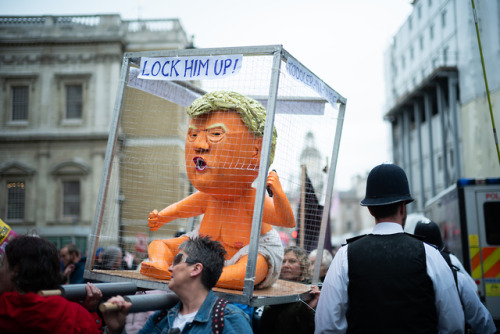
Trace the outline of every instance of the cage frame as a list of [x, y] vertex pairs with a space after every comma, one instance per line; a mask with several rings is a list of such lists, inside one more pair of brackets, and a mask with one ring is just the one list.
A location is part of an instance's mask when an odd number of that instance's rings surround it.
[[[298, 289], [296, 293], [283, 295], [255, 293], [254, 288], [255, 271], [258, 253], [258, 244], [262, 221], [263, 207], [266, 189], [266, 179], [272, 138], [282, 61], [286, 63], [291, 60], [300, 65], [316, 80], [322, 84], [324, 88], [335, 95], [338, 106], [333, 105], [334, 109], [338, 109], [337, 120], [328, 176], [325, 201], [325, 207], [323, 211], [319, 235], [317, 259], [322, 259], [328, 214], [331, 205], [334, 182], [347, 99], [341, 95], [308, 69], [280, 45], [265, 45], [260, 46], [167, 50], [132, 52], [125, 53], [123, 59], [108, 140], [101, 182], [91, 234], [89, 249], [89, 254], [96, 254], [101, 229], [113, 162], [115, 156], [120, 129], [120, 120], [123, 108], [125, 91], [127, 87], [131, 65], [140, 64], [141, 57], [153, 58], [158, 57], [211, 56], [240, 54], [244, 56], [273, 56], [267, 108], [266, 124], [262, 143], [261, 162], [258, 176], [255, 182], [256, 186], [256, 193], [251, 232], [246, 273], [243, 291], [237, 291], [214, 288], [215, 293], [231, 302], [246, 304], [250, 306], [258, 306], [292, 302], [307, 299], [309, 290]], [[132, 281], [139, 287], [145, 289], [156, 289], [169, 291], [167, 282], [161, 282], [157, 280], [147, 280], [94, 269], [95, 256], [88, 256], [84, 272], [84, 278], [109, 282]], [[320, 266], [315, 266], [313, 273], [312, 284], [319, 284], [319, 276]]]

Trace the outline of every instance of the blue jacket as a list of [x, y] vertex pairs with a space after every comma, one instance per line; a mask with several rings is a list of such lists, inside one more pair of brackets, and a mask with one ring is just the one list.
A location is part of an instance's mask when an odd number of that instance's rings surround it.
[[86, 283], [86, 281], [83, 276], [84, 274], [85, 265], [86, 261], [86, 257], [82, 257], [79, 261], [80, 262], [75, 263], [75, 270], [71, 274], [69, 280], [69, 284], [81, 284]]
[[[206, 298], [195, 317], [192, 323], [186, 324], [182, 332], [183, 333], [197, 334], [198, 333], [208, 334], [212, 333], [211, 323], [212, 309], [218, 297], [210, 290]], [[223, 334], [234, 333], [242, 334], [253, 333], [248, 315], [232, 304], [228, 303], [225, 308], [224, 317], [224, 327]], [[150, 317], [142, 329], [139, 334], [153, 333], [158, 334], [167, 334], [174, 322], [176, 316], [179, 311], [182, 304], [179, 302], [169, 310], [166, 316], [155, 325], [155, 320], [161, 311], [157, 312]]]

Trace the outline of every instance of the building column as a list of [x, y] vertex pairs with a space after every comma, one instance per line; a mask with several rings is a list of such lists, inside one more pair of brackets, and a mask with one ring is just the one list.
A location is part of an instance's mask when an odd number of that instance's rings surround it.
[[418, 101], [413, 101], [413, 110], [416, 124], [417, 142], [418, 152], [419, 175], [420, 191], [419, 198], [420, 202], [417, 202], [417, 210], [423, 210], [425, 203], [425, 196], [424, 177], [423, 158], [422, 141], [421, 116], [420, 107]]
[[445, 108], [446, 110], [445, 102], [445, 98], [444, 93], [442, 87], [438, 84], [436, 87], [438, 112], [440, 119], [441, 136], [442, 146], [442, 154], [443, 176], [443, 188], [446, 188], [449, 184], [449, 176], [447, 158], [447, 136], [446, 125]]
[[[410, 112], [407, 110], [403, 111], [404, 128], [405, 148], [406, 152], [405, 157], [405, 163], [403, 168], [406, 172], [411, 186], [412, 186], [413, 175], [412, 162], [411, 139], [410, 141]], [[414, 204], [411, 202], [408, 208], [408, 212], [413, 212]]]
[[406, 163], [405, 151], [405, 147], [404, 126], [404, 121], [403, 112], [402, 112], [398, 115], [399, 133], [400, 137], [399, 135], [400, 140], [399, 141], [399, 146], [398, 148], [400, 152], [398, 164], [402, 167], [404, 167]]
[[403, 168], [408, 172], [409, 176], [411, 180], [411, 166], [412, 156], [411, 152], [410, 131], [410, 117], [409, 113], [405, 110], [403, 112], [403, 131], [405, 147], [404, 148], [404, 163]]
[[396, 127], [398, 123], [398, 118], [397, 118], [391, 121], [391, 131], [392, 151], [392, 160], [396, 165], [398, 161], [398, 155], [400, 144], [397, 140], [396, 135], [396, 131], [398, 130]]
[[457, 86], [458, 82], [456, 74], [451, 74], [448, 79], [449, 105], [449, 113], [453, 126], [453, 145], [454, 153], [455, 177], [456, 180], [461, 177], [460, 150], [459, 133], [457, 100]]
[[424, 106], [425, 116], [427, 120], [428, 124], [429, 151], [429, 157], [431, 184], [431, 197], [436, 196], [435, 173], [434, 150], [433, 140], [432, 121], [432, 108], [431, 97], [429, 93], [424, 93]]
[[53, 208], [58, 204], [54, 204], [55, 197], [52, 196], [54, 187], [54, 181], [49, 171], [50, 146], [46, 143], [38, 143], [36, 150], [37, 166], [38, 167], [36, 178], [36, 189], [45, 191], [45, 195], [42, 196], [38, 195], [35, 196], [35, 212], [34, 217], [36, 226], [41, 227], [46, 226], [48, 220], [56, 220], [59, 218], [55, 212], [49, 212], [49, 208]]

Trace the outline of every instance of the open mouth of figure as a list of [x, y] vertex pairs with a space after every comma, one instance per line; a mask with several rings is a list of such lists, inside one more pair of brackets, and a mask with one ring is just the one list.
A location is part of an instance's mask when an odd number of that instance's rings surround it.
[[200, 157], [196, 157], [192, 159], [195, 164], [196, 170], [199, 171], [204, 171], [202, 170], [206, 169], [207, 165], [204, 159]]

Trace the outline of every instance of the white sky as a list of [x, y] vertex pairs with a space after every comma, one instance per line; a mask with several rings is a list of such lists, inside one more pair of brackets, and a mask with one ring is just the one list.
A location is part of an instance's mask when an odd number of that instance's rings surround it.
[[334, 89], [347, 98], [347, 104], [335, 183], [335, 188], [344, 190], [349, 188], [352, 176], [367, 173], [375, 165], [391, 160], [389, 123], [383, 121], [385, 99], [383, 71], [383, 54], [391, 39], [412, 10], [411, 0], [253, 0], [249, 1], [227, 0], [88, 0], [84, 1], [66, 0], [3, 0], [0, 6], [0, 15], [43, 15], [120, 14], [122, 19], [179, 18], [188, 36], [193, 35], [196, 48], [204, 48], [280, 44], [298, 60]]

